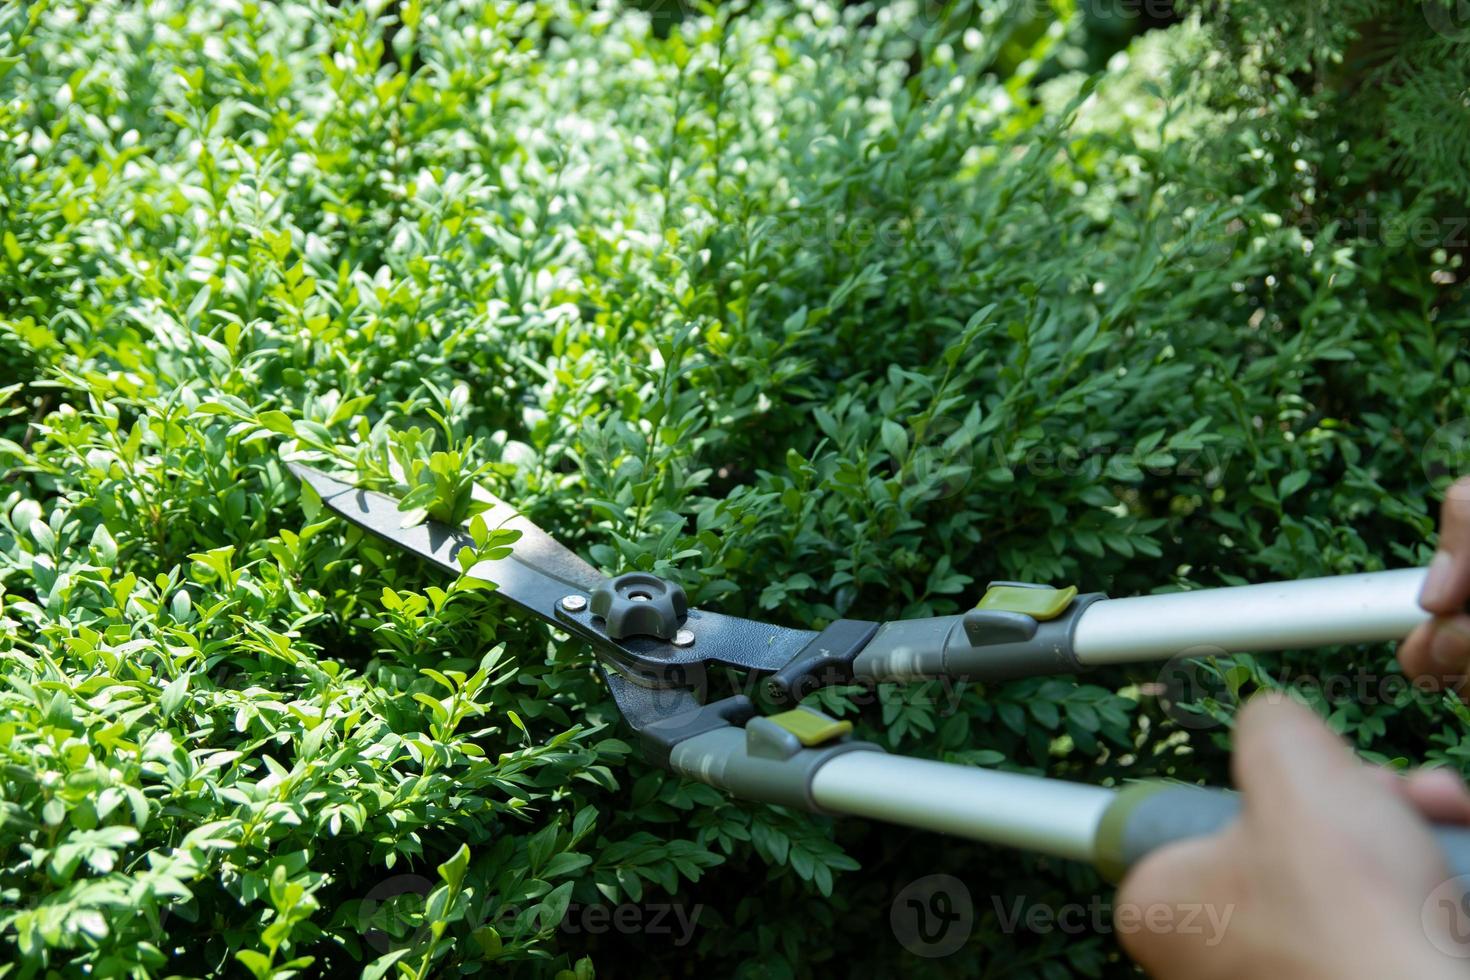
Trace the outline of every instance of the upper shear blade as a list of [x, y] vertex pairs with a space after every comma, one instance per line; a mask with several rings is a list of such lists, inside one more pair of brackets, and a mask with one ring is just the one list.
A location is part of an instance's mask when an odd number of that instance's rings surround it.
[[[554, 602], [568, 591], [592, 591], [605, 580], [603, 575], [503, 501], [481, 490], [476, 496], [492, 505], [482, 516], [488, 528], [518, 530], [521, 534], [508, 558], [479, 562], [469, 574], [496, 582], [509, 599], [541, 612], [546, 599]], [[398, 500], [382, 493], [360, 489], [312, 468], [296, 463], [288, 463], [291, 472], [314, 489], [326, 506], [363, 529], [458, 574], [460, 551], [475, 544], [468, 531], [431, 521], [405, 528]], [[540, 591], [554, 585], [549, 596], [517, 594], [517, 584]]]

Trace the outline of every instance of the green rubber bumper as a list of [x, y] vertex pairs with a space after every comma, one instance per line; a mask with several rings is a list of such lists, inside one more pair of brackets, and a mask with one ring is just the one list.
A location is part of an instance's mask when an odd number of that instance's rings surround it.
[[[1162, 782], [1139, 782], [1122, 789], [1104, 813], [1095, 838], [1094, 861], [1100, 872], [1113, 881], [1120, 880], [1133, 865], [1157, 849], [1175, 842], [1215, 833], [1223, 829], [1237, 817], [1240, 808], [1239, 797], [1230, 791]], [[1436, 825], [1433, 830], [1451, 876], [1470, 875], [1470, 827]]]

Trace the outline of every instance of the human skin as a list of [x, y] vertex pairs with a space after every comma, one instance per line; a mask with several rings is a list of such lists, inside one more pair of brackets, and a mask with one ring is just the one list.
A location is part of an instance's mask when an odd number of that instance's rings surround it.
[[1465, 696], [1467, 692], [1466, 678], [1470, 673], [1470, 617], [1464, 609], [1470, 598], [1470, 477], [1463, 477], [1449, 488], [1441, 510], [1440, 541], [1419, 601], [1435, 617], [1413, 631], [1400, 647], [1399, 660], [1404, 672], [1411, 677], [1433, 679]]
[[[1420, 771], [1404, 778], [1365, 764], [1307, 708], [1281, 696], [1254, 699], [1238, 715], [1231, 772], [1242, 801], [1241, 817], [1223, 832], [1161, 848], [1133, 869], [1116, 896], [1122, 946], [1151, 976], [1165, 980], [1277, 977], [1346, 980], [1410, 977], [1428, 980], [1470, 977], [1470, 917], [1430, 832], [1429, 821], [1470, 825], [1470, 794], [1459, 777], [1447, 771]], [[1400, 646], [1399, 661], [1409, 677], [1434, 681], [1465, 696], [1470, 695], [1470, 617], [1463, 611], [1470, 596], [1470, 477], [1451, 486], [1442, 508], [1440, 544], [1419, 601], [1435, 618], [1416, 629]], [[1123, 913], [1157, 906], [1184, 909], [1213, 905], [1216, 921], [1229, 914], [1228, 927], [1210, 943], [1200, 932], [1123, 930]]]

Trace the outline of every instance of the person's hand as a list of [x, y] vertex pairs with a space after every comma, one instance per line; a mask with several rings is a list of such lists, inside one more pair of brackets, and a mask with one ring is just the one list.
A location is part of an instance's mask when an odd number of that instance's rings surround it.
[[[1459, 895], [1444, 883], [1451, 878], [1425, 819], [1470, 824], [1470, 794], [1456, 775], [1443, 771], [1422, 771], [1405, 779], [1364, 764], [1311, 711], [1289, 700], [1256, 698], [1242, 710], [1237, 722], [1232, 768], [1242, 805], [1240, 817], [1223, 832], [1162, 847], [1139, 863], [1118, 890], [1115, 920], [1124, 949], [1153, 977], [1167, 979], [1289, 977], [1295, 980], [1412, 977], [1422, 980], [1470, 976], [1470, 960], [1455, 958], [1440, 950], [1458, 950], [1451, 925], [1466, 926], [1453, 900], [1431, 903], [1431, 895]], [[1157, 922], [1209, 921], [1221, 924], [1217, 930], [1149, 930], [1136, 924], [1149, 921], [1149, 909], [1170, 911]]]
[[1466, 602], [1470, 600], [1470, 477], [1463, 477], [1449, 488], [1442, 506], [1439, 547], [1431, 563], [1420, 598], [1421, 605], [1434, 615], [1434, 619], [1417, 627], [1401, 645], [1398, 657], [1404, 672], [1412, 678], [1432, 679], [1464, 695], [1469, 694], [1465, 682], [1470, 669], [1470, 616], [1465, 613]]

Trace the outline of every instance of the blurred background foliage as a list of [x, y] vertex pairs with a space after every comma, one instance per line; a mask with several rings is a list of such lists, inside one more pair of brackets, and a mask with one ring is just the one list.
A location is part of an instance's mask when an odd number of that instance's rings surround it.
[[[470, 518], [478, 480], [608, 571], [641, 568], [678, 578], [697, 602], [794, 625], [949, 613], [973, 601], [989, 578], [1030, 579], [1128, 593], [1377, 569], [1427, 560], [1439, 482], [1468, 463], [1465, 258], [1470, 237], [1470, 26], [1457, 2], [1067, 0], [933, 4], [442, 2], [17, 2], [0, 7], [0, 957], [10, 976], [621, 975], [1098, 977], [1130, 972], [1109, 935], [1006, 929], [1011, 909], [1110, 894], [1088, 869], [929, 835], [733, 802], [642, 764], [582, 649], [332, 520], [282, 470], [282, 451], [338, 468], [444, 519]], [[1372, 759], [1467, 768], [1466, 709], [1394, 684], [1391, 649], [1373, 646], [1201, 666], [1182, 695], [1153, 667], [1009, 684], [825, 692], [820, 701], [906, 753], [1103, 783], [1148, 775], [1223, 782], [1232, 706], [1253, 689], [1293, 684]], [[889, 903], [911, 880], [940, 870], [961, 876], [975, 901], [975, 929], [960, 953], [917, 959], [889, 931]], [[569, 928], [595, 905], [638, 908], [642, 928]], [[646, 926], [665, 904], [696, 918], [691, 932]]]

